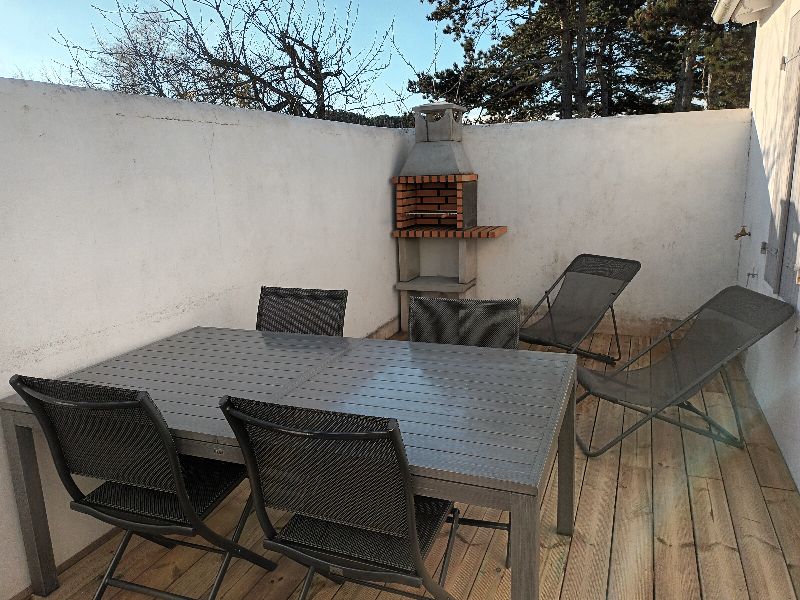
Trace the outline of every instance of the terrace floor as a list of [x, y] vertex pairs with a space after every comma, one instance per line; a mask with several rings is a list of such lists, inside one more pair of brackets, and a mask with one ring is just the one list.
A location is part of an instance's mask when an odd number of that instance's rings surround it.
[[[657, 420], [602, 456], [586, 460], [578, 449], [575, 534], [572, 539], [555, 534], [556, 510], [555, 476], [551, 475], [542, 508], [541, 562], [542, 598], [550, 600], [637, 599], [714, 599], [765, 598], [784, 600], [800, 595], [800, 496], [738, 364], [734, 372], [747, 446], [746, 450], [735, 449]], [[135, 537], [117, 576], [199, 598], [209, 593], [219, 557], [187, 548], [167, 550]], [[504, 568], [506, 533], [462, 527], [446, 587], [459, 600], [505, 600], [510, 598], [510, 572]], [[298, 598], [305, 569], [288, 559], [277, 557], [279, 569], [269, 574], [243, 561], [234, 561], [222, 587], [221, 599], [286, 600]], [[119, 539], [119, 533], [61, 573], [61, 587], [48, 598], [55, 600], [90, 600]], [[636, 419], [635, 413], [591, 399], [578, 406], [577, 430], [595, 445], [614, 436], [624, 424]], [[340, 587], [318, 577], [313, 597], [317, 600], [377, 600], [401, 598], [350, 584]], [[714, 381], [693, 401], [735, 431], [730, 404], [721, 381]], [[231, 532], [247, 493], [246, 484], [212, 515], [208, 524], [220, 531]], [[262, 533], [252, 516], [241, 541], [260, 552]], [[623, 354], [632, 355], [647, 346], [648, 338], [624, 337]], [[508, 518], [493, 511], [469, 505], [465, 515], [477, 518]], [[596, 334], [591, 340], [591, 350], [607, 352], [612, 340], [610, 335]], [[431, 569], [437, 569], [446, 539], [441, 535], [429, 558]], [[104, 599], [127, 600], [135, 595], [111, 588]], [[694, 417], [681, 411], [680, 418], [690, 420]], [[603, 365], [585, 361], [594, 369]]]

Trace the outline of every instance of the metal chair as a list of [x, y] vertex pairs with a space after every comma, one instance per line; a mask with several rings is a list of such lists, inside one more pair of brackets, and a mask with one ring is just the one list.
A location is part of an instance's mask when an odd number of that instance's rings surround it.
[[[282, 554], [310, 568], [299, 599], [306, 600], [316, 572], [337, 582], [350, 581], [382, 591], [391, 583], [424, 588], [438, 600], [454, 600], [443, 588], [459, 522], [459, 513], [452, 502], [413, 495], [411, 477], [400, 430], [396, 420], [285, 406], [226, 396], [220, 401], [221, 408], [236, 436], [243, 453], [254, 496], [256, 512], [266, 535], [265, 548]], [[449, 515], [452, 525], [439, 581], [434, 580], [424, 565], [424, 559]], [[268, 507], [289, 511], [295, 514], [282, 529], [276, 531], [267, 514]], [[391, 589], [392, 593], [420, 599], [425, 597], [405, 590]]]
[[[590, 451], [588, 444], [577, 435], [578, 444], [587, 456], [596, 456], [602, 454], [652, 419], [656, 418], [726, 444], [741, 448], [744, 444], [737, 404], [727, 365], [749, 347], [790, 318], [794, 312], [793, 305], [738, 286], [731, 286], [720, 292], [679, 324], [660, 337], [648, 347], [609, 374], [578, 367], [577, 378], [586, 391], [577, 399], [577, 403], [592, 395], [642, 413], [643, 417], [596, 451]], [[719, 373], [730, 398], [738, 430], [738, 438], [688, 400]], [[674, 405], [689, 411], [705, 421], [707, 429], [679, 421], [663, 412]], [[630, 369], [631, 365], [658, 346], [666, 345], [664, 355], [647, 367]]]
[[520, 299], [494, 300], [452, 299], [418, 296], [414, 296], [409, 299], [409, 341], [420, 342], [514, 349], [518, 348], [520, 328]]
[[[409, 341], [420, 342], [476, 346], [503, 349], [518, 349], [520, 329], [520, 299], [500, 300], [449, 299], [425, 297], [411, 297], [409, 303]], [[463, 518], [459, 521], [464, 525], [503, 530], [509, 532], [507, 548], [506, 567], [510, 567], [510, 523]]]
[[[613, 303], [641, 268], [639, 261], [586, 254], [581, 254], [575, 258], [523, 320], [524, 326], [543, 303], [547, 303], [547, 312], [532, 325], [521, 329], [519, 338], [526, 343], [553, 346], [607, 363], [613, 364], [621, 358], [621, 349]], [[617, 349], [617, 357], [591, 352], [579, 349], [580, 344], [597, 328], [604, 316], [609, 310], [612, 318]], [[555, 297], [551, 300], [551, 293], [561, 284]]]
[[[217, 533], [203, 523], [203, 519], [246, 478], [246, 470], [242, 465], [178, 454], [165, 421], [146, 392], [14, 375], [9, 382], [31, 409], [43, 431], [61, 481], [72, 498], [71, 508], [123, 529], [125, 532], [93, 599], [99, 600], [109, 586], [170, 600], [193, 600], [186, 597], [116, 578], [114, 574], [134, 534], [168, 548], [182, 545], [222, 555], [222, 562], [207, 600], [216, 598], [232, 557], [244, 558], [269, 570], [275, 569], [274, 563], [237, 544], [252, 506], [252, 498], [248, 498], [231, 540]], [[106, 480], [90, 493], [84, 493], [74, 481], [73, 474]], [[214, 546], [164, 537], [172, 534], [202, 537]]]
[[257, 316], [256, 329], [262, 331], [334, 336], [342, 337], [348, 291], [344, 290], [330, 290], [270, 287], [264, 286], [261, 290]]

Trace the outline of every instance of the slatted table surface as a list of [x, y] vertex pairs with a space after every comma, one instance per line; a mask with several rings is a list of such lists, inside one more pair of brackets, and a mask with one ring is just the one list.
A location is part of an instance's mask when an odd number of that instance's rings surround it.
[[[576, 359], [573, 355], [376, 340], [326, 337], [198, 327], [164, 339], [67, 376], [68, 380], [146, 390], [161, 410], [182, 451], [230, 460], [241, 460], [236, 441], [218, 406], [221, 396], [228, 395], [313, 408], [396, 418], [399, 422], [418, 492], [509, 509], [517, 496], [539, 497], [554, 459], [559, 430], [574, 389]], [[0, 404], [6, 410], [26, 410], [14, 396]]]
[[415, 474], [459, 476], [468, 482], [497, 488], [499, 483], [508, 490], [528, 492], [541, 480], [544, 459], [540, 450], [544, 439], [549, 443], [559, 423], [560, 400], [566, 398], [574, 357], [564, 354], [520, 352], [391, 341], [296, 335], [197, 327], [67, 376], [69, 380], [147, 390], [177, 436], [224, 444], [234, 444], [233, 435], [219, 409], [220, 397], [228, 395], [321, 409], [397, 418]]

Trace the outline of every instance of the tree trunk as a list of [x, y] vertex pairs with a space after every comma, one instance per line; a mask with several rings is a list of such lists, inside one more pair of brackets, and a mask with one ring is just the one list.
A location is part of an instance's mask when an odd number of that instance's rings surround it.
[[682, 67], [680, 73], [678, 73], [675, 86], [675, 90], [673, 102], [673, 112], [681, 112], [683, 93], [683, 85], [684, 77], [683, 79]]
[[614, 67], [614, 56], [613, 33], [606, 29], [597, 41], [597, 53], [595, 59], [595, 67], [599, 88], [599, 112], [600, 116], [611, 116], [613, 113], [612, 98], [613, 83]]
[[576, 20], [576, 82], [575, 97], [577, 113], [579, 117], [585, 117], [589, 116], [587, 105], [587, 83], [586, 79], [587, 69], [587, 60], [586, 56], [587, 44], [587, 27], [586, 0], [575, 0]]
[[560, 40], [561, 62], [560, 68], [561, 72], [561, 100], [560, 119], [569, 119], [573, 117], [573, 99], [575, 74], [573, 56], [573, 32], [571, 8], [569, 0], [561, 0], [557, 5], [561, 27]]
[[598, 49], [598, 53], [596, 62], [597, 66], [597, 74], [600, 91], [599, 93], [600, 99], [600, 106], [599, 111], [600, 115], [604, 117], [612, 115], [612, 92], [611, 69], [606, 53], [610, 53], [608, 46], [603, 46]]
[[327, 110], [324, 86], [324, 82], [318, 82], [315, 90], [316, 102], [315, 116], [319, 119], [325, 119], [327, 115]]
[[697, 52], [699, 44], [700, 33], [697, 29], [693, 29], [688, 34], [684, 50], [680, 72], [676, 84], [676, 88], [674, 104], [674, 112], [684, 112], [690, 110], [694, 93], [694, 85], [695, 81], [694, 70], [697, 64]]
[[707, 79], [705, 91], [706, 105], [707, 110], [713, 109], [712, 102], [712, 94], [711, 96], [713, 75], [711, 71], [708, 71], [706, 77]]
[[691, 110], [692, 100], [694, 95], [695, 73], [695, 69], [697, 65], [697, 55], [699, 44], [700, 32], [695, 29], [690, 34], [689, 48], [685, 70], [683, 92], [683, 111], [687, 111]]

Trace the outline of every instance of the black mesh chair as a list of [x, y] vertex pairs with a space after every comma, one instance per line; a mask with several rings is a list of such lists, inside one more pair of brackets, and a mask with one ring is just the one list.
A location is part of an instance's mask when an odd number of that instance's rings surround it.
[[265, 286], [261, 289], [257, 318], [256, 329], [262, 331], [335, 336], [342, 337], [348, 291], [344, 290], [330, 290], [269, 287]]
[[[620, 343], [613, 303], [641, 268], [639, 261], [586, 254], [582, 254], [575, 258], [523, 321], [523, 326], [546, 301], [548, 311], [533, 324], [520, 330], [520, 339], [525, 342], [556, 347], [613, 365], [621, 356]], [[589, 352], [577, 348], [595, 329], [609, 310], [613, 321], [617, 352], [616, 358], [609, 355]], [[551, 299], [551, 293], [560, 285], [555, 297]]]
[[[793, 316], [794, 309], [790, 304], [738, 286], [733, 286], [723, 290], [678, 325], [659, 338], [643, 351], [609, 374], [578, 367], [577, 378], [586, 391], [577, 399], [578, 403], [591, 395], [642, 413], [643, 417], [596, 451], [590, 451], [587, 443], [578, 436], [578, 442], [586, 455], [595, 456], [603, 453], [652, 419], [656, 418], [741, 449], [744, 445], [736, 400], [727, 365], [746, 349]], [[719, 373], [731, 400], [738, 431], [738, 438], [688, 400]], [[707, 429], [679, 421], [663, 412], [674, 405], [689, 411], [706, 421]], [[658, 346], [664, 348], [664, 354], [649, 366], [636, 369], [628, 367]]]
[[409, 339], [413, 342], [420, 342], [514, 349], [518, 348], [520, 328], [520, 299], [492, 300], [455, 299], [416, 296], [412, 296], [409, 300]]
[[[31, 409], [43, 431], [61, 481], [72, 498], [71, 508], [123, 529], [125, 533], [93, 598], [99, 600], [110, 586], [165, 599], [182, 600], [186, 597], [115, 578], [114, 574], [134, 534], [168, 548], [181, 545], [221, 554], [222, 562], [211, 590], [209, 600], [217, 596], [224, 576], [233, 557], [244, 558], [271, 571], [276, 564], [237, 544], [247, 517], [252, 510], [252, 499], [248, 499], [231, 540], [217, 533], [203, 523], [203, 519], [246, 478], [245, 466], [215, 460], [178, 454], [165, 421], [146, 392], [14, 375], [9, 382]], [[74, 474], [106, 480], [90, 493], [83, 493], [73, 478]], [[203, 537], [214, 546], [164, 537], [172, 534]]]
[[[245, 459], [255, 501], [255, 510], [265, 532], [265, 548], [285, 555], [310, 568], [299, 600], [306, 600], [315, 572], [338, 582], [347, 580], [381, 590], [391, 583], [425, 588], [436, 600], [453, 600], [443, 588], [460, 515], [452, 502], [414, 495], [409, 468], [398, 424], [395, 420], [277, 405], [224, 396], [220, 405], [237, 438]], [[448, 516], [452, 524], [439, 582], [435, 581], [426, 569], [423, 561]], [[268, 507], [289, 511], [295, 514], [282, 529], [276, 531], [267, 514]], [[392, 588], [392, 592], [421, 600], [424, 596]]]

